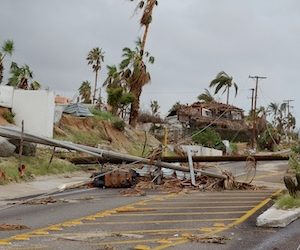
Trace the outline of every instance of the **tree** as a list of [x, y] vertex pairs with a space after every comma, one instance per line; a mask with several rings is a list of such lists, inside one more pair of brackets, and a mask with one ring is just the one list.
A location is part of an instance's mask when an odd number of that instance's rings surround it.
[[121, 82], [122, 78], [121, 79], [122, 74], [123, 73], [119, 71], [116, 65], [107, 65], [107, 77], [104, 82], [103, 85], [103, 87], [105, 87], [109, 88], [121, 86]]
[[91, 85], [89, 81], [83, 81], [81, 85], [78, 90], [79, 90], [79, 92], [80, 96], [83, 101], [83, 103], [91, 103]]
[[30, 85], [29, 89], [32, 90], [39, 90], [41, 88], [41, 84], [39, 82], [35, 81], [33, 81]]
[[129, 92], [133, 95], [134, 99], [131, 105], [130, 113], [129, 124], [134, 127], [136, 126], [138, 117], [140, 102], [140, 98], [142, 91], [143, 86], [150, 82], [151, 78], [150, 74], [147, 70], [146, 64], [148, 63], [153, 64], [155, 60], [154, 57], [149, 54], [149, 52], [144, 52], [145, 56], [143, 60], [141, 49], [141, 40], [139, 39], [136, 43], [135, 49], [133, 50], [127, 47], [123, 49], [123, 56], [122, 54], [123, 59], [120, 64], [120, 69], [122, 72], [122, 79], [124, 79], [129, 87]]
[[[29, 66], [25, 64], [24, 66], [20, 67], [14, 62], [13, 61], [11, 65], [10, 72], [11, 76], [8, 81], [8, 85], [27, 90], [29, 89], [33, 89], [38, 86], [37, 85], [37, 84], [32, 85], [28, 83], [33, 77], [33, 73], [29, 67]], [[40, 89], [40, 84], [39, 87]]]
[[[127, 55], [128, 59], [133, 56], [137, 58], [134, 61], [131, 80], [131, 87], [130, 91], [134, 96], [135, 98], [131, 106], [129, 122], [131, 126], [135, 127], [137, 123], [139, 108], [140, 96], [142, 91], [142, 87], [150, 81], [150, 74], [147, 72], [145, 63], [144, 62], [144, 56], [149, 57], [149, 53], [145, 51], [145, 46], [147, 39], [150, 25], [152, 21], [152, 16], [153, 10], [155, 5], [159, 5], [157, 0], [142, 0], [137, 4], [136, 10], [141, 9], [143, 12], [140, 22], [140, 26], [144, 27], [144, 32], [142, 38], [138, 47], [139, 48], [138, 53], [140, 54], [136, 54], [137, 51], [133, 51], [129, 50]], [[154, 62], [154, 58], [150, 57]], [[127, 52], [123, 50], [123, 52]]]
[[[91, 65], [92, 67], [94, 73], [95, 71], [95, 80], [93, 98], [92, 103], [94, 104], [97, 99], [96, 96], [97, 88], [98, 74], [101, 69], [102, 63], [103, 61], [104, 63], [104, 52], [98, 47], [94, 48], [89, 52], [89, 53], [86, 59], [88, 61], [88, 65]], [[101, 98], [101, 88], [100, 90], [100, 100]]]
[[160, 107], [158, 103], [158, 101], [154, 100], [155, 101], [151, 101], [150, 106], [153, 117], [154, 116], [158, 115], [158, 111]]
[[178, 100], [174, 105], [173, 103], [173, 105], [169, 111], [169, 113], [176, 112], [179, 110], [182, 105]]
[[158, 1], [156, 0], [141, 0], [143, 1], [139, 1], [138, 6], [137, 4], [136, 10], [141, 9], [143, 12], [142, 16], [140, 20], [140, 25], [145, 28], [144, 31], [143, 37], [141, 43], [141, 48], [140, 53], [141, 51], [141, 56], [143, 57], [146, 41], [148, 36], [149, 28], [150, 25], [152, 21], [152, 15], [155, 4], [156, 6], [158, 5]]
[[199, 101], [201, 101], [207, 103], [214, 101], [215, 101], [215, 100], [213, 96], [208, 89], [205, 89], [204, 93], [201, 94], [197, 97]]
[[235, 96], [236, 96], [238, 92], [238, 88], [237, 84], [233, 81], [233, 78], [223, 71], [220, 71], [215, 78], [211, 81], [210, 86], [215, 88], [215, 94], [216, 94], [222, 89], [224, 89], [223, 93], [227, 92], [227, 99], [226, 103], [229, 104], [229, 96], [230, 88], [233, 87], [235, 88]]
[[0, 52], [0, 85], [3, 79], [4, 71], [4, 65], [3, 65], [5, 57], [8, 55], [11, 56], [14, 50], [14, 44], [12, 40], [6, 40], [4, 43]]
[[124, 118], [124, 111], [125, 111], [127, 106], [132, 102], [134, 98], [131, 93], [125, 92], [124, 88], [120, 87], [115, 87], [117, 88], [111, 88], [107, 89], [108, 96], [107, 100], [108, 104], [112, 107], [111, 113], [115, 115], [121, 115], [122, 118]]

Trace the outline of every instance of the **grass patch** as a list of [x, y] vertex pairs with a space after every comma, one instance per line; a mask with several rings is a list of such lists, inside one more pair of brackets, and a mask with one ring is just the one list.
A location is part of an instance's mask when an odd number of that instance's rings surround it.
[[101, 132], [100, 130], [82, 131], [84, 130], [81, 131], [77, 129], [75, 130], [68, 128], [64, 128], [64, 132], [68, 135], [66, 136], [61, 136], [55, 135], [54, 137], [55, 139], [60, 140], [70, 141], [77, 144], [83, 144], [85, 145], [94, 147], [100, 144], [104, 141], [103, 138], [105, 137]]
[[91, 110], [90, 108], [90, 112], [94, 115], [94, 118], [98, 120], [111, 121], [115, 120], [118, 117], [115, 117], [112, 113], [104, 111], [102, 111], [98, 109], [94, 108], [92, 108]]
[[294, 198], [289, 195], [283, 195], [285, 196], [281, 196], [276, 202], [276, 206], [281, 209], [287, 209], [296, 208], [300, 208], [300, 198]]
[[8, 180], [0, 180], [0, 185], [6, 184], [12, 181], [16, 182], [27, 181], [31, 179], [33, 175], [38, 176], [55, 174], [70, 173], [76, 171], [81, 170], [81, 168], [67, 161], [56, 158], [55, 157], [49, 167], [49, 162], [51, 155], [50, 151], [49, 153], [41, 152], [43, 153], [37, 153], [37, 156], [33, 157], [27, 156], [22, 156], [22, 164], [26, 165], [25, 176], [20, 178], [18, 171], [19, 162], [18, 158], [14, 157], [4, 158], [0, 158], [0, 168], [7, 176]]

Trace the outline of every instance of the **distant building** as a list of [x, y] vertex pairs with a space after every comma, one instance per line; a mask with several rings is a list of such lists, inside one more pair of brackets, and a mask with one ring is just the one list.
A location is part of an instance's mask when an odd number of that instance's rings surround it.
[[174, 131], [180, 129], [183, 131], [183, 135], [189, 134], [188, 132], [192, 133], [192, 131], [198, 130], [204, 128], [209, 125], [210, 127], [215, 129], [216, 131], [220, 133], [223, 139], [231, 139], [238, 136], [241, 141], [249, 141], [249, 128], [246, 123], [244, 118], [244, 111], [237, 107], [213, 101], [214, 102], [196, 102], [190, 105], [181, 105], [176, 112], [171, 112], [166, 118], [166, 120], [169, 124], [169, 129]]

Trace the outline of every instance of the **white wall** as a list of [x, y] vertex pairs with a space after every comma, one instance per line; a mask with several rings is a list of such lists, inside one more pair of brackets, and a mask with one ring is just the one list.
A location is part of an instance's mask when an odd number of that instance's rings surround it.
[[12, 108], [13, 96], [14, 88], [10, 86], [0, 85], [0, 105], [1, 107]]
[[18, 89], [13, 91], [12, 111], [16, 114], [14, 119], [17, 126], [21, 127], [22, 120], [24, 120], [24, 126], [25, 132], [32, 133], [37, 135], [49, 137], [53, 137], [54, 109], [55, 111], [55, 100], [54, 93], [50, 91], [42, 90], [35, 91], [33, 90], [22, 90]]
[[190, 145], [182, 145], [181, 147], [186, 153], [187, 151], [187, 149], [190, 148], [194, 156], [222, 156], [222, 152], [221, 150], [217, 150], [212, 148], [202, 147], [204, 146]]

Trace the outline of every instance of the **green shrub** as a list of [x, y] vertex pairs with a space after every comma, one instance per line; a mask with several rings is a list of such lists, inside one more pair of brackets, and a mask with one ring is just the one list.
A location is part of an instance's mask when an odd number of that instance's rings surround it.
[[276, 206], [279, 208], [284, 209], [299, 208], [300, 206], [300, 198], [294, 198], [289, 195], [283, 195], [285, 196], [281, 196], [276, 202]]
[[300, 173], [300, 168], [299, 155], [294, 153], [290, 155], [289, 160], [289, 166], [290, 168], [295, 170], [297, 172], [295, 173]]
[[6, 121], [10, 123], [14, 123], [14, 121], [15, 113], [14, 113], [10, 111], [5, 111], [7, 112], [3, 113], [3, 117]]
[[202, 130], [195, 132], [192, 136], [192, 140], [197, 144], [199, 144], [203, 146], [218, 149], [223, 151], [225, 150], [225, 146], [222, 141], [220, 134], [215, 131], [214, 129], [209, 128], [204, 131], [200, 132]]
[[122, 131], [125, 129], [125, 123], [124, 121], [120, 119], [117, 119], [112, 122], [114, 127], [119, 130]]
[[230, 146], [232, 154], [237, 154], [238, 152], [238, 148], [237, 144], [233, 143], [230, 143]]

